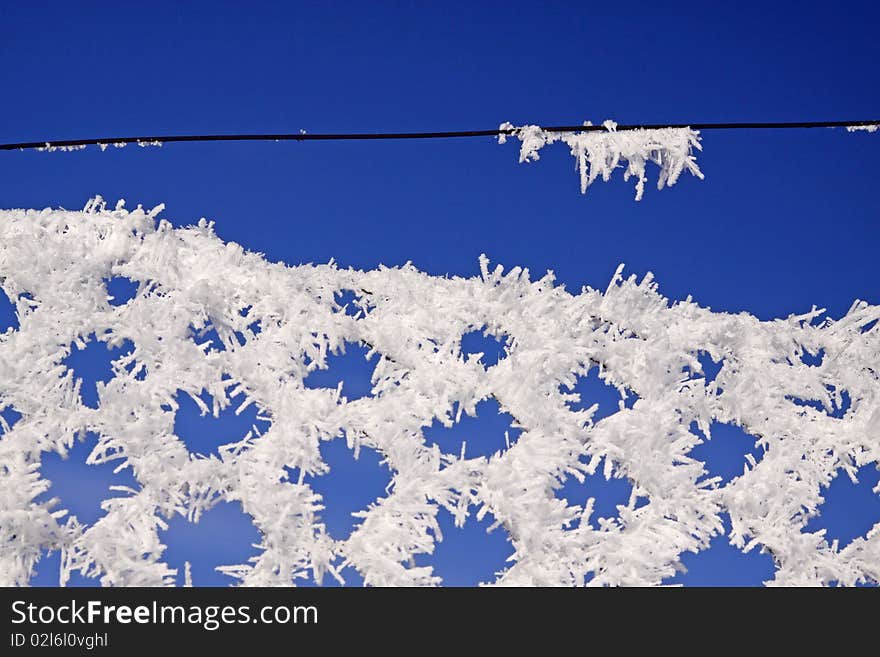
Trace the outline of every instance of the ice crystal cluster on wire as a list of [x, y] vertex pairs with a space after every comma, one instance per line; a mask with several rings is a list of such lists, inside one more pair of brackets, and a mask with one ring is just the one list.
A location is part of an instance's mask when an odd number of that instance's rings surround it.
[[870, 124], [866, 125], [847, 126], [847, 132], [857, 132], [862, 131], [872, 133], [876, 132], [880, 129], [880, 125], [876, 124]]
[[[499, 143], [505, 143], [508, 136], [516, 136], [521, 142], [519, 163], [539, 160], [539, 151], [546, 145], [561, 141], [568, 145], [575, 160], [580, 179], [581, 193], [586, 193], [588, 187], [599, 177], [607, 182], [615, 169], [625, 164], [624, 179], [636, 178], [636, 200], [642, 200], [647, 179], [646, 166], [649, 161], [659, 166], [658, 190], [674, 185], [685, 170], [702, 180], [704, 176], [697, 164], [694, 149], [701, 150], [699, 132], [686, 128], [666, 128], [617, 131], [617, 123], [607, 120], [602, 124], [606, 131], [563, 132], [547, 131], [536, 125], [513, 126], [509, 121], [500, 125]], [[592, 126], [588, 121], [585, 126]]]
[[[46, 142], [45, 146], [35, 149], [41, 152], [57, 152], [55, 151], [70, 152], [87, 149], [87, 144], [63, 145], [55, 145], [50, 142]], [[111, 146], [117, 148], [123, 148], [127, 146], [129, 142], [122, 141], [113, 143], [99, 142], [96, 144], [102, 152]], [[163, 147], [163, 142], [156, 140], [139, 140], [135, 142], [138, 146], [143, 148], [150, 147]]]
[[[741, 550], [769, 552], [775, 563], [774, 585], [876, 582], [880, 577], [880, 524], [844, 547], [807, 527], [831, 481], [880, 460], [880, 307], [857, 301], [839, 321], [821, 317], [821, 310], [770, 322], [665, 299], [652, 279], [616, 274], [604, 292], [586, 287], [576, 295], [555, 284], [552, 272], [535, 281], [520, 267], [506, 271], [481, 257], [478, 277], [432, 277], [411, 266], [358, 271], [327, 265], [285, 266], [217, 238], [210, 222], [176, 229], [155, 211], [108, 209], [97, 199], [82, 212], [20, 210], [0, 211], [0, 285], [16, 307], [19, 323], [0, 336], [0, 410], [14, 408], [18, 420], [4, 423], [0, 440], [0, 585], [27, 585], [44, 550], [61, 551], [62, 580], [75, 571], [109, 585], [171, 585], [189, 580], [164, 562], [160, 531], [178, 513], [194, 521], [216, 504], [239, 501], [262, 537], [252, 560], [222, 567], [242, 585], [292, 585], [355, 568], [369, 585], [441, 585], [425, 558], [442, 538], [436, 514], [446, 508], [460, 525], [492, 516], [515, 550], [497, 585], [657, 585], [676, 575], [683, 553], [704, 550], [730, 517], [729, 541]], [[386, 493], [359, 513], [361, 521], [346, 540], [332, 540], [322, 521], [322, 498], [293, 469], [319, 477], [328, 470], [318, 448], [323, 441], [344, 441], [355, 456], [363, 447], [377, 450], [394, 475]], [[140, 486], [108, 491], [103, 516], [89, 526], [70, 514], [58, 500], [45, 501], [41, 458], [70, 450], [86, 433], [99, 436], [87, 462], [130, 471]], [[207, 457], [190, 453], [174, 431], [175, 412], [185, 394], [196, 399], [210, 392], [206, 413], [253, 404], [271, 425], [262, 433], [254, 429]], [[487, 457], [443, 452], [423, 436], [431, 423], [454, 424], [489, 397], [515, 418], [519, 439]], [[308, 388], [303, 380], [348, 343], [367, 345], [375, 359], [371, 394], [349, 401], [344, 388]], [[745, 458], [738, 476], [723, 484], [691, 451], [711, 435], [712, 422], [736, 424], [755, 437], [763, 456]], [[98, 386], [98, 408], [83, 405], [78, 382], [64, 363], [76, 343], [133, 344], [113, 362], [114, 378]], [[555, 494], [567, 482], [590, 476], [628, 479], [633, 493], [614, 518], [595, 517], [593, 501], [575, 505]], [[602, 378], [637, 401], [594, 421], [594, 408], [571, 410], [573, 382], [597, 365]], [[491, 367], [460, 352], [462, 335], [483, 328], [506, 339], [507, 353]], [[103, 280], [114, 275], [138, 281], [137, 293], [125, 304], [112, 305]], [[210, 322], [226, 349], [211, 349], [196, 337]], [[336, 299], [341, 290], [354, 295], [357, 312], [343, 311]], [[707, 357], [723, 364], [712, 380], [702, 369]], [[836, 413], [845, 395], [850, 405]]]

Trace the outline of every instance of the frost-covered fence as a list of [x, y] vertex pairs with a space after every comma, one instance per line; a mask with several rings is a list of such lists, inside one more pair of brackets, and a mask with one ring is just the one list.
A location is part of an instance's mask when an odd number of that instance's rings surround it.
[[[44, 549], [62, 550], [62, 571], [98, 575], [104, 585], [163, 585], [183, 579], [164, 562], [159, 530], [176, 513], [195, 519], [223, 500], [240, 502], [262, 535], [257, 558], [224, 570], [246, 585], [287, 585], [353, 565], [372, 585], [429, 585], [441, 583], [430, 567], [416, 567], [413, 556], [431, 553], [440, 536], [436, 515], [444, 507], [462, 524], [491, 513], [516, 550], [497, 582], [505, 585], [657, 584], [675, 573], [683, 552], [702, 550], [721, 529], [724, 512], [731, 518], [730, 541], [743, 550], [769, 550], [777, 564], [773, 585], [847, 583], [880, 579], [880, 524], [842, 549], [804, 527], [822, 501], [822, 487], [880, 459], [880, 307], [857, 301], [841, 320], [822, 319], [820, 311], [773, 321], [710, 311], [689, 300], [670, 304], [648, 274], [641, 282], [619, 270], [606, 289], [572, 293], [555, 284], [551, 273], [535, 281], [520, 267], [505, 271], [481, 258], [478, 277], [434, 278], [411, 267], [360, 272], [329, 265], [287, 267], [218, 239], [209, 223], [179, 230], [153, 212], [108, 209], [94, 201], [83, 211], [0, 211], [0, 284], [17, 309], [20, 325], [0, 336], [0, 409], [13, 408], [20, 417], [0, 429], [0, 585], [26, 584]], [[380, 451], [394, 474], [388, 494], [363, 511], [361, 523], [346, 541], [332, 541], [321, 521], [321, 500], [304, 481], [289, 481], [286, 467], [317, 475], [326, 470], [318, 444], [344, 434], [353, 453], [365, 446]], [[100, 436], [89, 460], [131, 469], [140, 487], [110, 492], [102, 519], [86, 527], [55, 503], [34, 501], [49, 488], [39, 469], [46, 452], [64, 452], [86, 431]], [[191, 455], [173, 430], [180, 394], [197, 395], [210, 392], [216, 413], [240, 393], [272, 424], [261, 436], [253, 430], [209, 458]], [[436, 420], [450, 425], [490, 396], [523, 428], [517, 441], [488, 458], [442, 452], [424, 439], [423, 429]], [[335, 350], [359, 341], [380, 355], [372, 379], [372, 395], [350, 402], [340, 389], [308, 389], [302, 381]], [[744, 461], [741, 475], [722, 485], [690, 452], [709, 433], [712, 420], [739, 425], [759, 441], [763, 456]], [[75, 344], [91, 339], [115, 345], [129, 339], [135, 348], [114, 362], [114, 378], [98, 388], [98, 408], [83, 405], [77, 382], [62, 362]], [[595, 473], [627, 478], [634, 494], [611, 520], [553, 495], [564, 481]], [[603, 378], [636, 402], [595, 423], [590, 410], [573, 412], [567, 389], [596, 364]], [[492, 367], [461, 355], [461, 335], [482, 328], [508, 340], [508, 354]], [[140, 284], [136, 296], [122, 306], [109, 303], [105, 278], [124, 276]], [[227, 348], [213, 351], [195, 335], [210, 323]], [[344, 312], [336, 298], [341, 290], [353, 293], [359, 313]], [[701, 368], [707, 357], [723, 365], [712, 381]]]

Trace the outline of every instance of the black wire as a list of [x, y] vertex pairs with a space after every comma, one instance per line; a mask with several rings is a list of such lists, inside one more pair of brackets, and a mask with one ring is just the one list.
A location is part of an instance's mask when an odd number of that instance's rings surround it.
[[[14, 150], [101, 145], [160, 142], [164, 143], [177, 142], [274, 141], [327, 141], [362, 140], [430, 139], [510, 135], [514, 133], [514, 129], [425, 132], [357, 133], [321, 134], [295, 133], [267, 134], [196, 135], [161, 135], [130, 137], [113, 137], [13, 143], [0, 144], [0, 150]], [[617, 131], [670, 128], [689, 128], [697, 130], [744, 129], [780, 129], [854, 127], [880, 124], [880, 119], [855, 121], [775, 122], [694, 123], [690, 124], [636, 124], [615, 126]], [[586, 132], [607, 130], [603, 125], [542, 127], [545, 132]]]

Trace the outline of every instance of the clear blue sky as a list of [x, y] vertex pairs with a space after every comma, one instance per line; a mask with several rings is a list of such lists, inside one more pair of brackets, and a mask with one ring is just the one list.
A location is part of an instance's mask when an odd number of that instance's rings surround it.
[[[868, 118], [880, 116], [878, 77], [880, 6], [875, 2], [671, 3], [504, 2], [380, 3], [82, 2], [1, 3], [0, 8], [0, 141], [15, 141], [155, 133], [326, 132], [495, 128], [502, 121], [560, 124], [611, 118], [621, 122], [777, 121]], [[766, 319], [825, 305], [836, 318], [858, 297], [880, 303], [880, 274], [875, 264], [880, 244], [880, 197], [876, 194], [878, 135], [816, 131], [706, 132], [700, 161], [706, 181], [684, 177], [675, 188], [658, 193], [652, 186], [637, 204], [630, 183], [597, 184], [582, 198], [566, 149], [548, 150], [537, 165], [518, 165], [516, 144], [498, 146], [490, 139], [364, 143], [200, 144], [68, 153], [0, 153], [0, 207], [80, 207], [94, 194], [149, 206], [165, 202], [166, 217], [183, 226], [204, 216], [217, 221], [219, 236], [288, 263], [330, 260], [359, 267], [412, 262], [431, 273], [475, 275], [480, 252], [508, 266], [526, 265], [538, 274], [551, 267], [568, 287], [604, 286], [621, 261], [634, 273], [654, 272], [664, 294], [676, 300], [688, 295], [716, 310], [747, 310]], [[489, 577], [510, 550], [504, 539], [469, 528], [443, 544], [435, 564], [450, 581], [469, 584]], [[685, 583], [728, 582], [733, 567], [740, 583], [760, 582], [764, 567], [714, 549], [713, 557], [695, 565]], [[221, 508], [217, 528], [172, 529], [175, 566], [224, 534], [235, 512]], [[867, 512], [870, 500], [843, 514], [842, 536], [855, 512]], [[224, 583], [207, 568], [195, 583]], [[332, 489], [349, 502], [350, 491]], [[238, 551], [250, 554], [247, 538]]]

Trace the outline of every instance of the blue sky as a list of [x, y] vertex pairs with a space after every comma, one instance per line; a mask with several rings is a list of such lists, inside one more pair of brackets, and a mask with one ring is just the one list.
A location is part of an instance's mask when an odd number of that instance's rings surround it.
[[[820, 2], [730, 3], [543, 3], [169, 3], [48, 2], [0, 4], [0, 127], [2, 142], [154, 133], [327, 132], [493, 128], [501, 122], [559, 124], [611, 118], [620, 122], [778, 121], [875, 118], [880, 112], [876, 65], [880, 55], [878, 3], [854, 2], [833, 8]], [[328, 261], [361, 267], [411, 262], [433, 274], [475, 275], [480, 252], [507, 266], [523, 265], [540, 274], [550, 267], [568, 288], [604, 287], [620, 262], [635, 273], [654, 272], [664, 294], [676, 300], [689, 295], [716, 310], [749, 311], [764, 319], [825, 306], [837, 318], [858, 298], [880, 303], [880, 274], [874, 264], [880, 243], [880, 199], [875, 188], [878, 135], [831, 130], [704, 132], [703, 182], [686, 176], [671, 190], [648, 188], [640, 204], [620, 178], [579, 195], [577, 177], [565, 148], [549, 149], [537, 165], [518, 165], [516, 144], [497, 145], [490, 138], [423, 142], [199, 144], [68, 153], [0, 153], [0, 207], [80, 207], [94, 194], [148, 206], [166, 203], [165, 217], [182, 226], [206, 217], [217, 221], [219, 236], [288, 263]], [[449, 582], [471, 584], [491, 577], [510, 552], [507, 541], [470, 528], [450, 533], [435, 564]], [[764, 566], [731, 556], [730, 565], [695, 566], [683, 583], [732, 583], [760, 582]], [[171, 527], [182, 538], [168, 549], [179, 563], [216, 541], [209, 528], [187, 535]], [[870, 513], [870, 499], [842, 515], [842, 536], [858, 514]], [[246, 522], [226, 507], [217, 511], [221, 529]], [[195, 583], [229, 582], [209, 569]], [[0, 328], [13, 321], [0, 297]], [[50, 561], [45, 561], [38, 580], [49, 583]], [[487, 432], [497, 432], [497, 421], [489, 411]]]

